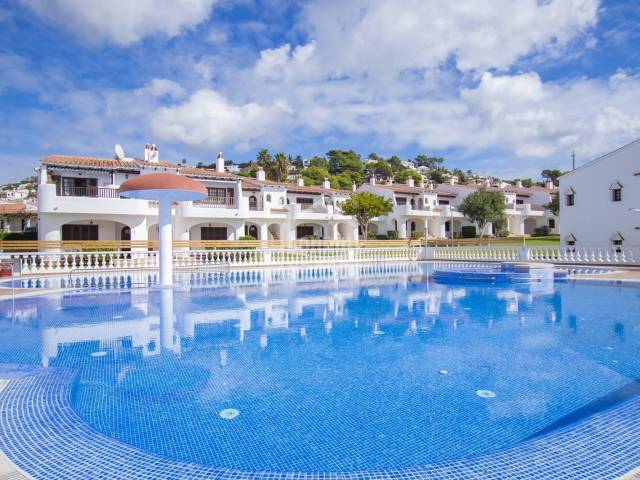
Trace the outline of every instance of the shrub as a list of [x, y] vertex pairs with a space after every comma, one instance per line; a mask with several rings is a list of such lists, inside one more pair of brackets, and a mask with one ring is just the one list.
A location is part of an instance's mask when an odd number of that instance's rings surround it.
[[[378, 236], [375, 232], [369, 231], [367, 235], [367, 239], [376, 239]], [[386, 236], [385, 237], [386, 239]]]
[[37, 232], [30, 231], [32, 232], [14, 232], [6, 233], [2, 236], [2, 240], [14, 241], [18, 240], [19, 241], [28, 241], [37, 240]]
[[461, 231], [462, 238], [475, 238], [476, 236], [476, 227], [472, 225], [468, 226], [462, 226]]
[[246, 236], [241, 236], [240, 235], [239, 240], [246, 241], [255, 241], [256, 239], [254, 236], [250, 235], [244, 235]]
[[532, 236], [534, 237], [538, 237], [547, 236], [550, 234], [550, 229], [547, 225], [535, 228], [534, 232]]
[[394, 230], [390, 230], [388, 231], [387, 232], [387, 238], [393, 240], [398, 239], [398, 231]]
[[390, 238], [386, 235], [382, 234], [378, 235], [375, 235], [375, 239], [380, 240], [387, 240]]
[[419, 239], [423, 237], [424, 236], [424, 232], [415, 230], [411, 232], [411, 238], [414, 239]]
[[503, 227], [498, 230], [496, 236], [499, 237], [504, 238], [509, 236], [509, 231], [508, 229]]

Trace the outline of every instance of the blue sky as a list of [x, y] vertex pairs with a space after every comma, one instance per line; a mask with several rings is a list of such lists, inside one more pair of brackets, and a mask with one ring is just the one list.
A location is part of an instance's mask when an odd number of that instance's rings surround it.
[[300, 3], [277, 0], [151, 0], [96, 2], [81, 0], [20, 0], [0, 3], [0, 159], [5, 182], [31, 174], [40, 157], [52, 153], [111, 156], [115, 142], [123, 145], [128, 155], [141, 156], [144, 143], [158, 143], [163, 160], [211, 163], [220, 149], [234, 162], [252, 159], [259, 148], [311, 156], [335, 148], [352, 148], [364, 155], [373, 152], [410, 158], [421, 153], [444, 155], [448, 165], [508, 177], [536, 176], [542, 168], [567, 168], [574, 148], [581, 163], [640, 136], [640, 8], [635, 1], [561, 0], [460, 0], [452, 3], [446, 0], [312, 0]]

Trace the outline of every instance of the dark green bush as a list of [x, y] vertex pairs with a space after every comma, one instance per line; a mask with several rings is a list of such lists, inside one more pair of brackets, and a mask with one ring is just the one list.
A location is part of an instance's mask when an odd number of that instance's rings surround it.
[[393, 240], [398, 239], [398, 235], [399, 237], [398, 231], [394, 230], [390, 230], [388, 231], [387, 232], [387, 238]]
[[472, 225], [467, 225], [469, 226], [462, 226], [461, 231], [462, 238], [475, 238], [476, 236], [476, 227]]
[[7, 233], [3, 233], [2, 240], [15, 241], [32, 241], [37, 240], [37, 232], [11, 232]]
[[550, 229], [547, 225], [535, 228], [534, 232], [532, 236], [534, 237], [538, 237], [547, 236], [550, 234]]

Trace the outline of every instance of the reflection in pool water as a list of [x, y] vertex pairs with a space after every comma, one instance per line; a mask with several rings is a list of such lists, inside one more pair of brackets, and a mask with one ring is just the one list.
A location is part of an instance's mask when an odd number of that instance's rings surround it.
[[69, 368], [79, 371], [72, 401], [78, 414], [97, 430], [127, 443], [170, 458], [240, 469], [331, 471], [410, 466], [471, 455], [513, 445], [640, 376], [640, 330], [636, 324], [640, 289], [573, 283], [509, 287], [435, 284], [427, 281], [428, 265], [402, 265], [260, 270], [189, 282], [174, 290], [121, 290], [103, 293], [54, 295], [16, 300], [15, 311], [4, 301], [0, 321], [0, 363], [27, 364]]

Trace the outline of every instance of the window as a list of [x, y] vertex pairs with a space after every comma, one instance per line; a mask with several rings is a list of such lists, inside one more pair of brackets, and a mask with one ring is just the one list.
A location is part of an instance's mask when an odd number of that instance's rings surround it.
[[83, 241], [98, 240], [98, 225], [67, 224], [62, 226], [62, 240], [65, 241], [69, 240], [72, 241]]
[[271, 202], [271, 195], [269, 194], [266, 195], [266, 200], [267, 202]]
[[575, 240], [569, 240], [566, 242], [568, 246], [575, 246], [576, 242]]
[[303, 239], [306, 237], [313, 237], [314, 235], [314, 227], [312, 226], [298, 226], [296, 230], [296, 233], [297, 239]]
[[302, 210], [303, 209], [310, 209], [313, 205], [313, 199], [311, 198], [302, 198], [298, 197], [297, 199], [296, 197], [296, 203], [300, 205]]
[[62, 177], [58, 179], [58, 195], [63, 196], [72, 196], [97, 197], [97, 178]]
[[517, 205], [521, 205], [524, 204], [524, 200], [522, 199], [516, 199], [516, 203]]
[[438, 203], [440, 205], [449, 205], [450, 203], [450, 201], [448, 200], [439, 200]]
[[548, 222], [548, 225], [550, 229], [554, 229], [556, 226], [555, 219], [551, 218], [550, 218]]
[[622, 189], [620, 188], [616, 188], [611, 190], [612, 196], [612, 201], [616, 202], [620, 202], [622, 199]]
[[569, 206], [574, 206], [575, 204], [575, 194], [571, 193], [566, 195], [566, 205]]
[[227, 240], [227, 227], [201, 227], [201, 240], [205, 241], [210, 240]]
[[249, 206], [250, 210], [257, 210], [258, 208], [258, 202], [256, 197], [252, 195], [252, 196], [249, 197]]
[[623, 244], [623, 240], [621, 239], [615, 239], [617, 240], [613, 240], [612, 243], [615, 246], [621, 246]]
[[396, 204], [399, 205], [406, 205], [407, 203], [407, 199], [402, 197], [398, 197], [397, 199], [396, 197]]

